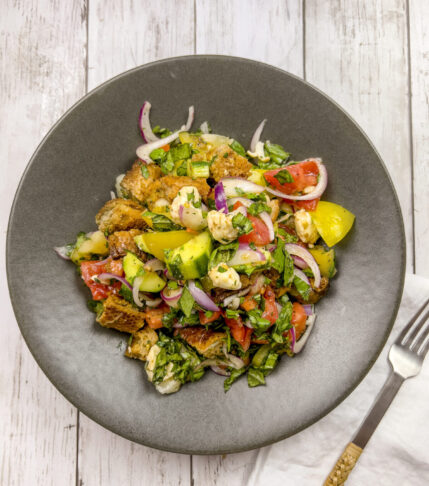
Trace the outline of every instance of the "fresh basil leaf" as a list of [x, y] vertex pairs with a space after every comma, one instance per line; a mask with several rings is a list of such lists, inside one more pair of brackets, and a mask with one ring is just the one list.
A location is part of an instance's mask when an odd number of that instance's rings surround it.
[[277, 144], [272, 144], [268, 142], [267, 141], [264, 145], [265, 153], [270, 157], [271, 161], [277, 164], [279, 164], [288, 160], [291, 154], [286, 152], [282, 146]]
[[193, 308], [195, 301], [189, 290], [187, 286], [186, 285], [183, 290], [182, 294], [179, 300], [179, 305], [183, 312], [184, 312], [185, 316], [189, 317]]
[[169, 231], [183, 229], [182, 227], [176, 224], [164, 215], [150, 212], [151, 211], [147, 211], [143, 213], [143, 217], [151, 219], [152, 223], [152, 228], [157, 231]]
[[87, 305], [90, 311], [98, 315], [100, 315], [103, 311], [104, 307], [103, 302], [100, 301], [90, 300], [87, 303]]
[[307, 301], [309, 297], [311, 289], [311, 286], [298, 277], [296, 275], [293, 280], [293, 283], [296, 289], [305, 301]]
[[247, 374], [248, 386], [250, 387], [254, 387], [266, 384], [265, 379], [264, 373], [261, 370], [253, 368], [249, 368], [248, 375]]
[[286, 249], [284, 249], [284, 254], [285, 258], [284, 263], [284, 269], [283, 278], [284, 284], [285, 286], [289, 286], [293, 280], [294, 273], [294, 264], [292, 259]]
[[282, 236], [284, 239], [285, 243], [294, 243], [298, 242], [298, 237], [287, 232], [281, 228], [278, 228], [278, 234]]
[[234, 382], [246, 372], [246, 367], [242, 367], [241, 369], [232, 369], [231, 372], [230, 376], [224, 380], [224, 391], [227, 392], [231, 387]]
[[286, 330], [290, 328], [291, 324], [292, 311], [293, 307], [291, 302], [289, 301], [284, 304], [284, 305], [277, 320], [273, 331], [271, 335], [272, 340], [278, 343], [284, 343], [284, 338], [283, 334]]
[[212, 253], [210, 257], [209, 266], [209, 270], [214, 267], [215, 267], [220, 263], [225, 263], [233, 258], [238, 248], [239, 244], [238, 242], [234, 242], [226, 245], [221, 245], [216, 249]]
[[271, 207], [269, 206], [264, 202], [254, 202], [248, 207], [247, 212], [250, 214], [254, 216], [258, 216], [260, 213], [264, 212], [271, 213]]
[[166, 152], [161, 148], [157, 148], [159, 149], [154, 149], [150, 154], [150, 158], [156, 162], [160, 163], [161, 162], [167, 157]]
[[264, 312], [260, 309], [254, 309], [247, 312], [251, 324], [253, 328], [256, 332], [266, 332], [271, 325], [271, 323], [268, 319], [262, 318], [262, 313]]
[[286, 169], [280, 171], [276, 174], [274, 176], [279, 182], [281, 184], [289, 183], [293, 183], [294, 181], [294, 179], [290, 172]]
[[232, 221], [232, 225], [234, 228], [238, 230], [239, 237], [240, 236], [245, 234], [249, 234], [252, 230], [253, 232], [253, 226], [250, 220], [245, 216], [241, 213], [238, 213], [233, 216]]
[[162, 320], [163, 326], [167, 328], [167, 329], [171, 329], [175, 320], [177, 319], [178, 310], [172, 307], [170, 307], [170, 311], [169, 312], [164, 314], [162, 318]]
[[285, 244], [283, 240], [281, 238], [277, 238], [277, 244], [276, 248], [272, 254], [272, 259], [271, 266], [281, 274], [282, 274], [284, 270], [285, 262], [284, 248]]
[[164, 138], [172, 134], [172, 133], [169, 129], [165, 128], [162, 128], [158, 125], [152, 129], [152, 131], [153, 133], [161, 138]]
[[231, 148], [237, 153], [242, 156], [244, 157], [246, 156], [246, 152], [244, 148], [240, 143], [235, 140], [228, 146]]

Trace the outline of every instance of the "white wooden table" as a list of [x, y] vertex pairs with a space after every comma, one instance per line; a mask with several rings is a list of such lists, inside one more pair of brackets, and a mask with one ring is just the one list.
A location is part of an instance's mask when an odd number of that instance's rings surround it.
[[2, 235], [0, 253], [1, 352], [0, 357], [0, 485], [5, 485], [163, 485], [245, 485], [255, 457], [255, 452], [226, 456], [194, 457], [161, 452], [129, 442], [105, 430], [81, 414], [57, 392], [35, 363], [20, 335], [9, 300], [5, 275], [4, 242], [9, 211], [18, 181], [34, 149], [53, 123], [79, 98], [105, 80], [127, 69], [161, 58], [196, 53], [230, 54], [265, 61], [302, 77], [323, 90], [344, 107], [366, 131], [388, 166], [401, 202], [407, 235], [407, 270], [429, 277], [429, 257], [425, 246], [429, 236], [429, 63], [429, 0], [63, 0], [0, 0], [0, 226]]

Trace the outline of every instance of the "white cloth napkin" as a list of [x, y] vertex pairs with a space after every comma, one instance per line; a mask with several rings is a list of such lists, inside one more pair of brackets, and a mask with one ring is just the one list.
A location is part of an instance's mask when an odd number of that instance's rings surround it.
[[[390, 346], [410, 318], [429, 295], [429, 280], [413, 275], [407, 275], [404, 292], [399, 313], [389, 340], [375, 364], [363, 381], [344, 402], [328, 415], [317, 423], [293, 437], [259, 450], [247, 486], [291, 486], [321, 486], [345, 447], [351, 440], [375, 399], [390, 371], [390, 367], [387, 357]], [[429, 485], [429, 358], [428, 356], [419, 375], [404, 382], [396, 397], [364, 450], [357, 464], [348, 479], [347, 486], [414, 486]]]

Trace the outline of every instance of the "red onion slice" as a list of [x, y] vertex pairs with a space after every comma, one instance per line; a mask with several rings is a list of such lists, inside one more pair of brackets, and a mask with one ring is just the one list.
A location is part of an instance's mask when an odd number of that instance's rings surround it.
[[176, 288], [178, 289], [171, 289], [167, 287], [164, 287], [160, 294], [162, 299], [169, 305], [176, 308], [183, 292], [183, 288], [181, 287]]
[[111, 273], [103, 272], [105, 273], [102, 273], [97, 276], [98, 280], [105, 285], [109, 285], [104, 283], [100, 281], [104, 281], [114, 279], [119, 281], [126, 286], [132, 291], [133, 287], [124, 277], [121, 277], [115, 274]]
[[310, 285], [309, 279], [308, 278], [302, 271], [296, 268], [294, 268], [294, 272], [293, 270], [294, 275], [303, 281], [308, 285]]
[[306, 159], [306, 161], [310, 160], [315, 161], [318, 166], [319, 170], [319, 181], [312, 192], [308, 194], [304, 195], [297, 196], [286, 194], [278, 190], [275, 190], [269, 187], [265, 187], [264, 189], [272, 194], [284, 199], [300, 201], [308, 200], [312, 200], [321, 197], [327, 186], [328, 180], [328, 176], [326, 168], [319, 157], [314, 159]]
[[200, 129], [203, 134], [207, 134], [210, 133], [209, 126], [207, 121], [205, 121], [200, 125]]
[[294, 329], [293, 325], [289, 331], [291, 342], [290, 348], [293, 353], [296, 351], [294, 351], [296, 342], [296, 336], [295, 327]]
[[188, 288], [191, 294], [197, 303], [202, 307], [207, 310], [214, 311], [219, 311], [221, 310], [211, 299], [204, 291], [198, 288], [193, 280], [188, 280]]
[[313, 274], [314, 278], [314, 285], [316, 289], [320, 286], [321, 278], [320, 270], [318, 265], [314, 258], [308, 250], [296, 244], [292, 243], [285, 244], [285, 248], [290, 255], [295, 255], [303, 259], [307, 263], [311, 270]]
[[259, 125], [255, 131], [253, 136], [252, 137], [250, 145], [250, 150], [251, 152], [255, 152], [257, 143], [260, 141], [260, 138], [265, 125], [267, 120], [265, 118]]
[[111, 190], [110, 193], [111, 200], [116, 199], [116, 195], [114, 191]]
[[172, 142], [178, 138], [180, 132], [184, 131], [183, 128], [166, 137], [150, 143], [144, 144], [138, 147], [136, 151], [136, 155], [142, 160], [151, 165], [153, 161], [150, 157], [150, 153], [154, 150], [162, 147]]
[[311, 304], [304, 304], [303, 307], [305, 311], [307, 316], [310, 316], [314, 314], [314, 306]]
[[237, 202], [239, 202], [244, 206], [248, 208], [253, 202], [252, 200], [242, 197], [234, 197], [227, 200], [232, 206]]
[[241, 190], [246, 193], [260, 193], [268, 188], [261, 186], [246, 179], [241, 178], [237, 177], [229, 177], [221, 179], [224, 189], [225, 193], [227, 197], [234, 197], [238, 196], [236, 188], [242, 189]]
[[299, 339], [295, 344], [293, 352], [296, 354], [300, 352], [303, 348], [306, 343], [313, 328], [316, 317], [317, 316], [313, 314], [313, 315], [308, 317], [307, 320], [306, 324], [306, 328], [304, 332]]
[[223, 211], [224, 213], [228, 213], [228, 209], [226, 196], [223, 184], [220, 180], [216, 185], [214, 189], [215, 193], [215, 201], [216, 209], [219, 211]]
[[149, 272], [153, 272], [162, 271], [165, 269], [165, 263], [156, 258], [154, 258], [147, 261], [144, 266], [144, 270]]
[[71, 259], [68, 255], [69, 249], [65, 246], [62, 247], [55, 247], [53, 248], [59, 257], [65, 260], [71, 260]]
[[141, 283], [143, 279], [143, 277], [139, 276], [135, 278], [133, 283], [132, 290], [133, 299], [135, 303], [138, 307], [142, 307], [143, 305], [139, 297], [139, 288]]
[[295, 266], [301, 269], [303, 269], [308, 268], [308, 264], [301, 258], [295, 255], [293, 255], [291, 256]]
[[181, 205], [179, 207], [179, 219], [182, 225], [183, 225], [183, 217], [184, 207], [185, 206]]
[[186, 123], [184, 127], [185, 131], [189, 131], [193, 123], [194, 119], [194, 106], [190, 106], [188, 110], [188, 118]]
[[225, 307], [228, 307], [232, 302], [235, 298], [238, 298], [243, 296], [250, 292], [250, 287], [247, 288], [242, 290], [235, 294], [229, 296], [224, 299], [222, 304], [224, 308]]
[[274, 241], [275, 235], [273, 223], [269, 214], [268, 213], [264, 211], [259, 214], [260, 219], [262, 220], [267, 227], [268, 228], [270, 241]]
[[250, 289], [249, 295], [251, 296], [259, 294], [261, 290], [264, 286], [265, 282], [265, 276], [261, 274], [260, 274], [252, 285]]
[[230, 376], [230, 372], [216, 365], [211, 365], [210, 367], [212, 371], [218, 375], [225, 376]]
[[145, 304], [149, 307], [150, 307], [154, 308], [159, 306], [159, 305], [162, 301], [161, 297], [156, 299], [143, 299], [145, 300]]
[[151, 105], [149, 101], [145, 101], [142, 106], [139, 115], [139, 126], [142, 137], [146, 143], [150, 143], [158, 141], [160, 139], [153, 132], [151, 128], [150, 119], [150, 113]]
[[240, 244], [240, 245], [232, 259], [227, 262], [227, 266], [234, 266], [243, 265], [265, 261], [265, 255], [261, 251], [257, 250], [253, 250], [246, 244]]

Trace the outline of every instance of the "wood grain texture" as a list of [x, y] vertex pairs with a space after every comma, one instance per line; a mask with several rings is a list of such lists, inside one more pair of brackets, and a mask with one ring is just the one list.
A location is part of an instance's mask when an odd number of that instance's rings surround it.
[[348, 111], [369, 135], [387, 166], [396, 188], [402, 207], [407, 239], [407, 269], [412, 272], [413, 256], [412, 193], [409, 124], [407, 34], [406, 0], [385, 0], [381, 2], [369, 2], [365, 0], [341, 0], [335, 1], [315, 0], [306, 2], [305, 50], [307, 79], [329, 95]]
[[428, 250], [429, 234], [429, 216], [428, 212], [429, 204], [429, 79], [429, 33], [427, 27], [427, 22], [429, 18], [429, 2], [425, 0], [411, 0], [409, 4], [410, 46], [411, 85], [412, 101], [411, 105], [413, 145], [414, 175], [414, 207], [415, 229], [415, 251], [416, 273], [423, 276], [429, 277], [429, 254]]
[[[111, 77], [133, 67], [158, 59], [193, 53], [194, 39], [194, 0], [175, 1], [163, 0], [155, 2], [148, 0], [135, 2], [131, 0], [113, 1], [91, 0], [89, 5], [88, 30], [88, 89], [90, 90]], [[175, 454], [159, 451], [132, 443], [102, 428], [80, 413], [78, 468], [79, 472], [79, 484], [107, 486], [121, 484], [134, 485], [149, 484], [167, 486], [190, 484], [190, 456]]]
[[0, 321], [0, 333], [4, 344], [0, 357], [0, 485], [75, 485], [76, 435], [76, 411], [54, 388], [32, 358], [19, 332], [10, 303], [5, 279], [4, 240], [9, 212], [18, 181], [32, 153], [49, 128], [64, 111], [85, 92], [85, 75], [84, 68], [86, 33], [84, 1], [66, 2], [42, 0], [36, 2], [1, 2], [0, 69], [0, 181], [0, 225], [2, 237], [0, 241], [0, 301], [2, 305], [2, 317]]
[[[254, 59], [275, 65], [299, 76], [303, 76], [303, 34], [302, 3], [296, 0], [249, 0], [245, 2], [238, 0], [222, 0], [214, 2], [210, 0], [196, 0], [196, 54], [226, 54]], [[244, 453], [221, 456], [193, 456], [193, 478], [195, 486], [246, 485], [257, 455], [257, 450]]]
[[299, 76], [303, 75], [302, 5], [300, 0], [233, 0], [196, 0], [196, 54], [222, 54], [246, 57], [275, 65]]

